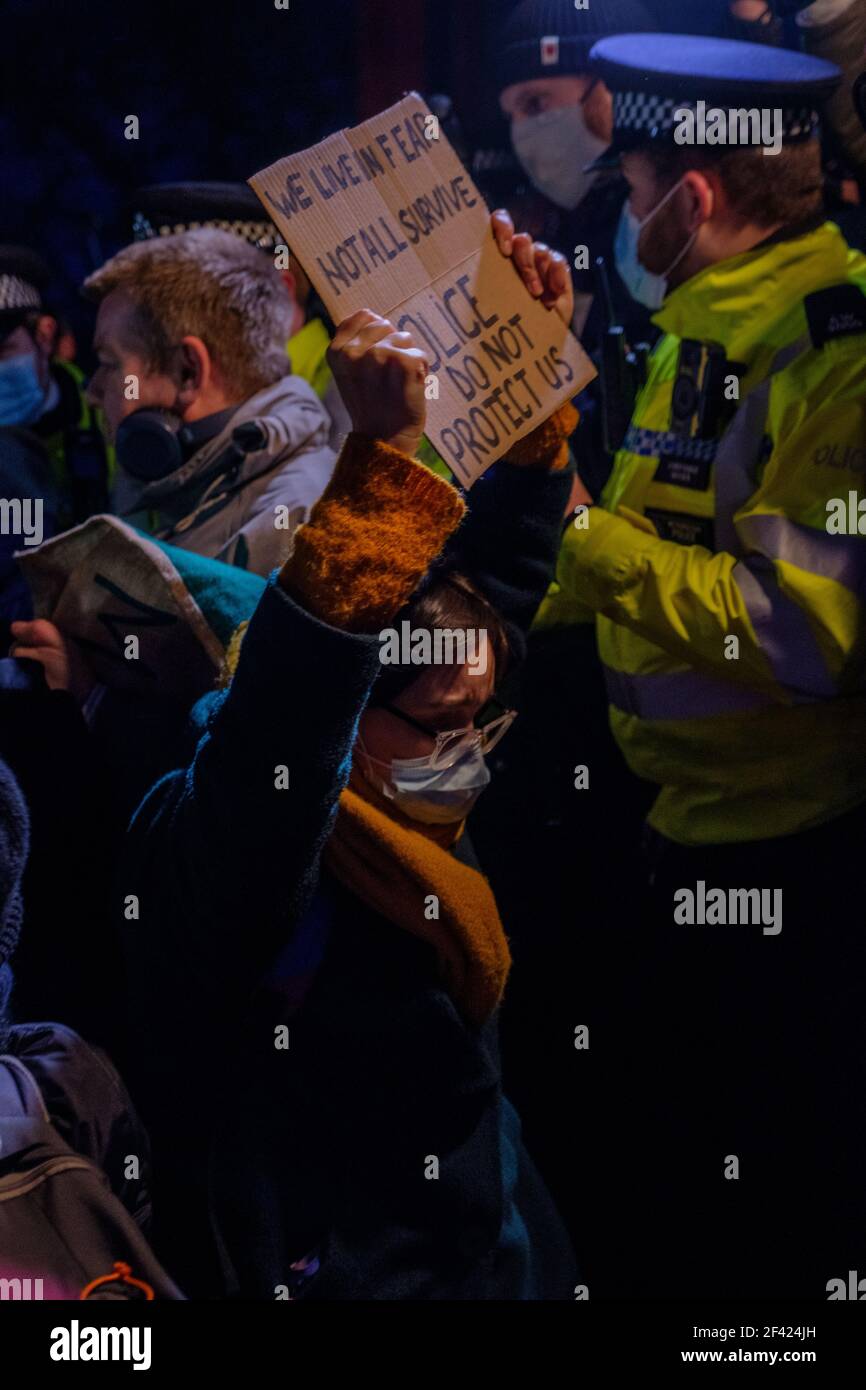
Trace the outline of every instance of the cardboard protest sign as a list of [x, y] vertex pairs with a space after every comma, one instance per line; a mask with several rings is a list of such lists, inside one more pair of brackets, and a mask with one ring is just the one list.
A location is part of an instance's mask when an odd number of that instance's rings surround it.
[[596, 373], [581, 346], [556, 313], [547, 310], [527, 292], [509, 259], [500, 253], [491, 232], [486, 204], [421, 98], [413, 93], [395, 106], [355, 128], [339, 132], [310, 149], [279, 161], [248, 180], [315, 286], [336, 324], [363, 307], [390, 318], [401, 331], [410, 330], [429, 360], [427, 435], [448, 465], [466, 487], [561, 404], [576, 395]]

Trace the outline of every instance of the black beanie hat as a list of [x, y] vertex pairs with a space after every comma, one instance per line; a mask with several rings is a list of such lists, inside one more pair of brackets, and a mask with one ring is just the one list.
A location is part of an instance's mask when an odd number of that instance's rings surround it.
[[0, 760], [0, 1035], [2, 1035], [5, 1014], [12, 983], [12, 975], [9, 963], [17, 945], [21, 928], [23, 910], [21, 884], [29, 849], [29, 818], [25, 802], [14, 776], [6, 764]]
[[658, 26], [641, 0], [590, 0], [586, 9], [575, 9], [574, 0], [521, 0], [505, 24], [497, 58], [498, 89], [502, 91], [511, 84], [542, 77], [569, 75], [587, 71], [589, 51], [597, 40], [610, 35], [637, 32], [657, 31]]

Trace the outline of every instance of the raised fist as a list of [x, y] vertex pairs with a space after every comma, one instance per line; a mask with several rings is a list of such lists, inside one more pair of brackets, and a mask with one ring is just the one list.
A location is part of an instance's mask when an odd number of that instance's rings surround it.
[[327, 354], [329, 362], [355, 432], [382, 441], [414, 457], [423, 435], [426, 418], [425, 384], [428, 371], [427, 359], [409, 332], [397, 332], [390, 321], [365, 309], [355, 313], [340, 324]]

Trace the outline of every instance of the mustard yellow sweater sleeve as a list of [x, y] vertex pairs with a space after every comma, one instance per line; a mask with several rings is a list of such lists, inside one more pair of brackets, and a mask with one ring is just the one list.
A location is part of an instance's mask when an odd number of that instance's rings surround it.
[[373, 633], [385, 626], [407, 601], [461, 519], [466, 507], [454, 487], [408, 456], [382, 442], [353, 433], [347, 437], [327, 489], [311, 511], [309, 521], [296, 532], [293, 551], [278, 577], [286, 591], [323, 622], [350, 632]]

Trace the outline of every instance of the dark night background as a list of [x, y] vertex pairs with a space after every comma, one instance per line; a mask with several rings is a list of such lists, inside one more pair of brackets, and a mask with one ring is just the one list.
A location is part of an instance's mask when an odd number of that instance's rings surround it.
[[[289, 11], [275, 10], [273, 0], [80, 0], [0, 0], [0, 241], [24, 241], [45, 255], [55, 273], [49, 298], [75, 327], [85, 366], [91, 314], [76, 290], [88, 272], [130, 239], [129, 200], [137, 186], [163, 181], [190, 179], [245, 179], [267, 164], [393, 103], [408, 89], [451, 95], [471, 143], [503, 141], [505, 126], [498, 121], [492, 59], [498, 29], [515, 0], [290, 0]], [[650, 0], [652, 7], [682, 29], [704, 30], [724, 0]], [[124, 117], [139, 116], [140, 139], [124, 139]]]

